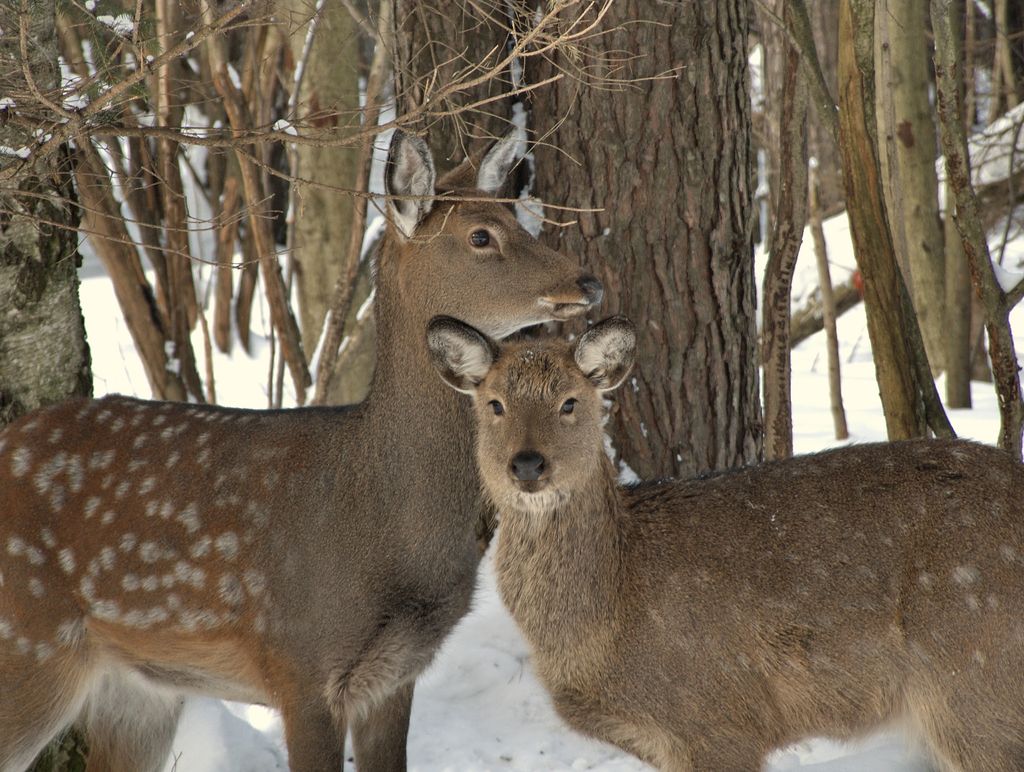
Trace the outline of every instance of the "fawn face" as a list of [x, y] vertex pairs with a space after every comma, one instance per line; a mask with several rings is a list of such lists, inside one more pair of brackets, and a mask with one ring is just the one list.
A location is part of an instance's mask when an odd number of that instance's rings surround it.
[[631, 323], [623, 317], [612, 317], [592, 327], [573, 344], [560, 341], [511, 343], [499, 346], [468, 325], [445, 316], [432, 320], [427, 335], [433, 363], [447, 384], [474, 398], [477, 429], [477, 459], [485, 487], [499, 509], [543, 513], [564, 502], [591, 479], [603, 453], [604, 410], [602, 393], [620, 386], [633, 364], [636, 334]]
[[[544, 246], [521, 227], [505, 204], [480, 199], [482, 194], [495, 195], [519, 156], [522, 139], [514, 134], [500, 141], [484, 156], [474, 177], [467, 164], [436, 184], [429, 151], [420, 139], [402, 134], [394, 139], [385, 178], [391, 196], [418, 196], [418, 200], [391, 198], [391, 219], [400, 245], [395, 272], [398, 290], [405, 299], [429, 310], [429, 315], [446, 314], [465, 319], [491, 337], [501, 338], [520, 328], [543, 321], [571, 319], [583, 313], [602, 298], [603, 290], [599, 280], [583, 272], [575, 261]], [[452, 201], [435, 195], [435, 188], [476, 200]]]

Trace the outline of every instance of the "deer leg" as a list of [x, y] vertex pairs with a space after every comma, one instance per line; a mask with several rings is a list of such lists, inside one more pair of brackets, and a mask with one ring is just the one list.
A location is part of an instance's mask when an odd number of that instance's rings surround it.
[[81, 724], [85, 732], [89, 748], [88, 772], [159, 772], [164, 766], [170, 753], [183, 701], [181, 696], [147, 683], [143, 678], [128, 671], [111, 670], [105, 674], [91, 691], [83, 712]]
[[73, 722], [86, 698], [90, 679], [90, 670], [87, 660], [79, 653], [59, 652], [40, 659], [36, 651], [18, 651], [15, 640], [0, 640], [0, 772], [21, 772], [28, 767], [49, 741]]
[[344, 716], [339, 712], [332, 713], [319, 690], [305, 689], [281, 708], [290, 772], [337, 772], [342, 769], [346, 726]]
[[355, 722], [352, 731], [358, 772], [403, 772], [406, 768], [406, 745], [413, 695], [414, 682], [410, 681], [400, 687], [382, 702], [371, 709], [365, 717]]

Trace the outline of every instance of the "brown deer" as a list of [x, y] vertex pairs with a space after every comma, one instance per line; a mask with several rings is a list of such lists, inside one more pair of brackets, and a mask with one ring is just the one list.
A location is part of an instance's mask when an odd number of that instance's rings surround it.
[[473, 428], [469, 406], [436, 379], [421, 340], [428, 319], [439, 313], [457, 314], [498, 338], [528, 324], [578, 316], [601, 298], [601, 285], [571, 260], [540, 245], [519, 226], [507, 206], [485, 198], [499, 187], [517, 156], [518, 139], [506, 137], [481, 160], [477, 173], [466, 164], [436, 186], [456, 196], [437, 196], [430, 152], [420, 139], [396, 132], [386, 167], [392, 220], [376, 261], [378, 361], [368, 400], [356, 407], [257, 411], [115, 398], [73, 401], [25, 416], [0, 433], [0, 771], [23, 770], [48, 740], [76, 719], [88, 734], [90, 770], [136, 772], [163, 768], [184, 695], [196, 693], [272, 705], [282, 712], [291, 771], [339, 772], [346, 728], [352, 725], [360, 770], [403, 769], [413, 680], [469, 605], [479, 557], [475, 527], [484, 510], [473, 460]]
[[534, 650], [536, 668], [562, 717], [575, 729], [619, 746], [662, 769], [707, 772], [757, 771], [770, 751], [815, 734], [847, 739], [884, 725], [901, 727], [920, 740], [942, 770], [1024, 771], [1024, 467], [1000, 450], [961, 440], [919, 440], [849, 447], [695, 479], [619, 487], [603, 446], [603, 394], [622, 383], [634, 359], [633, 325], [619, 316], [592, 327], [572, 345], [561, 342], [497, 345], [469, 326], [451, 319], [434, 320], [427, 337], [435, 364], [448, 384], [474, 396], [480, 474], [500, 519], [495, 567], [501, 596]]

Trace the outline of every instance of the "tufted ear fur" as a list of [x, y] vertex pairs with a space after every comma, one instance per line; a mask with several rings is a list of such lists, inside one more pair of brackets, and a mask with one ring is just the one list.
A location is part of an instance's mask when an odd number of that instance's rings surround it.
[[514, 125], [510, 131], [501, 139], [495, 142], [481, 161], [477, 174], [476, 186], [479, 190], [493, 195], [497, 193], [504, 184], [510, 171], [521, 158], [525, 152], [526, 144], [526, 132], [521, 126]]
[[425, 142], [418, 137], [395, 130], [390, 146], [385, 169], [385, 193], [390, 196], [416, 196], [420, 199], [388, 199], [389, 210], [401, 236], [411, 237], [416, 227], [431, 210], [435, 191], [435, 171], [431, 154]]
[[487, 374], [499, 354], [494, 343], [473, 327], [451, 317], [437, 316], [432, 319], [427, 328], [427, 340], [432, 362], [444, 381], [454, 389], [463, 393], [472, 394]]
[[636, 334], [634, 326], [628, 319], [622, 316], [613, 316], [598, 323], [585, 332], [578, 340], [573, 351], [574, 358], [581, 371], [601, 392], [616, 389], [625, 379], [634, 362], [636, 345]]

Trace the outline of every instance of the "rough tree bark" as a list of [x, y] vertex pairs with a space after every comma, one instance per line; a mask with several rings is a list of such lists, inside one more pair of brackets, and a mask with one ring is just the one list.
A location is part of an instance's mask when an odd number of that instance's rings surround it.
[[[742, 0], [667, 5], [653, 0], [622, 0], [613, 4], [603, 22], [602, 48], [635, 56], [623, 78], [657, 77], [666, 65], [678, 68], [672, 77], [637, 80], [619, 89], [595, 88], [569, 77], [537, 93], [533, 101], [534, 129], [546, 142], [536, 148], [536, 191], [542, 199], [602, 211], [579, 213], [579, 226], [549, 231], [543, 237], [554, 247], [580, 256], [605, 285], [605, 299], [599, 314], [625, 313], [638, 323], [638, 366], [620, 392], [612, 429], [619, 454], [642, 477], [683, 476], [750, 463], [759, 458], [761, 437], [752, 261], [753, 217], [747, 55], [750, 5]], [[538, 79], [550, 73], [549, 64], [539, 68]]]
[[[18, 178], [0, 187], [0, 428], [29, 411], [75, 396], [90, 396], [93, 388], [90, 357], [78, 295], [78, 214], [71, 178], [70, 154], [63, 152], [22, 171]], [[56, 35], [54, 0], [35, 0], [22, 6], [28, 15], [19, 20], [17, 4], [0, 3], [0, 94], [14, 98], [17, 111], [17, 96], [29, 92], [20, 67], [20, 24], [24, 20], [30, 71], [40, 91], [49, 93], [60, 84]], [[48, 747], [33, 766], [34, 772], [80, 772], [85, 766], [86, 745], [80, 735], [73, 731]], [[35, 140], [25, 128], [2, 119], [4, 110], [0, 110], [0, 145], [13, 148], [27, 147]], [[0, 166], [19, 159], [0, 155]]]
[[[395, 78], [400, 111], [423, 103], [430, 94], [447, 84], [491, 70], [506, 54], [508, 18], [506, 0], [481, 0], [477, 2], [462, 2], [458, 0], [395, 0], [396, 49]], [[439, 176], [469, 155], [475, 141], [505, 134], [512, 100], [499, 99], [477, 110], [448, 115], [451, 110], [505, 93], [511, 89], [511, 74], [488, 80], [479, 86], [454, 93], [433, 114], [425, 128]]]
[[915, 319], [904, 317], [899, 276], [883, 198], [875, 135], [873, 59], [873, 0], [842, 0], [840, 11], [839, 94], [839, 124], [848, 210], [856, 258], [864, 280], [868, 329], [874, 355], [877, 377], [889, 438], [894, 439], [922, 436], [926, 432], [925, 410], [906, 332]]
[[927, 39], [928, 15], [926, 3], [901, 0], [878, 0], [875, 13], [876, 80], [878, 144], [885, 200], [898, 264], [903, 268], [905, 281], [910, 288], [932, 372], [942, 371], [944, 364], [945, 255], [938, 206], [938, 185], [935, 165], [937, 142], [934, 114], [930, 101], [929, 44]]
[[[790, 347], [790, 302], [793, 274], [807, 218], [808, 193], [807, 118], [807, 91], [798, 50], [784, 36], [782, 40], [782, 86], [779, 104], [777, 191], [772, 231], [768, 244], [768, 260], [764, 276], [762, 337], [764, 384], [764, 455], [766, 460], [786, 458], [793, 455]], [[781, 9], [784, 16], [789, 13], [788, 7]]]

